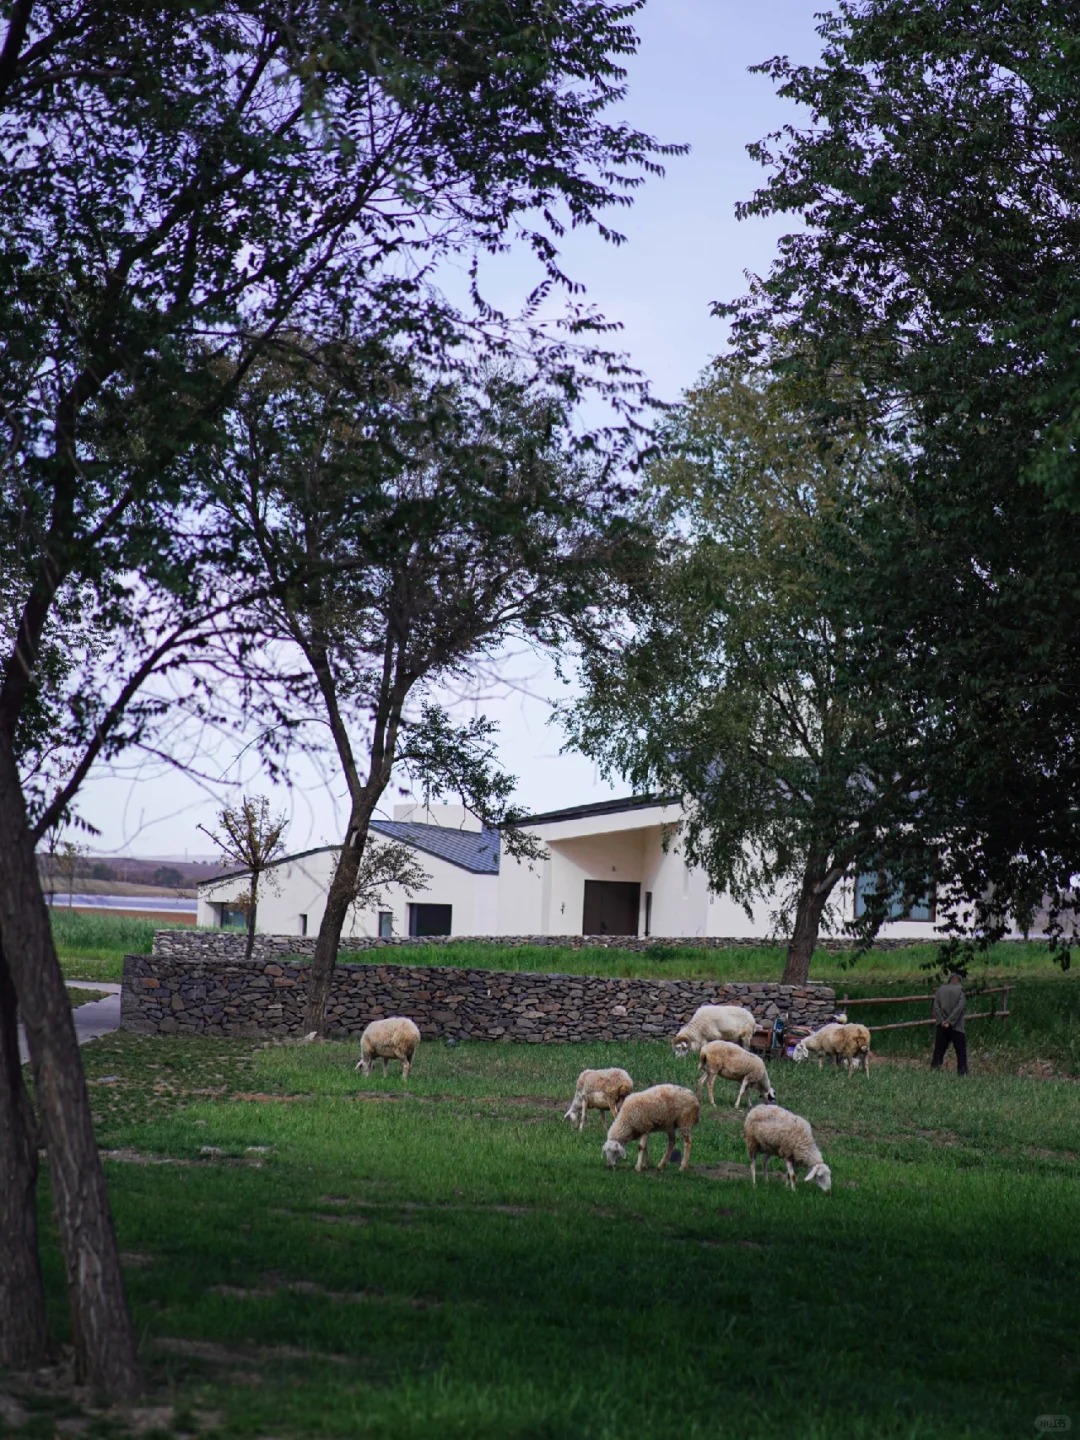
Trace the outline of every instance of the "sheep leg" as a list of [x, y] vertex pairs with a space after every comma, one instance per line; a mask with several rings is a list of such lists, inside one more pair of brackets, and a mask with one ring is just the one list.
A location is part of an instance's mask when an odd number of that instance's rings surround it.
[[680, 1130], [680, 1135], [683, 1141], [684, 1145], [683, 1157], [680, 1166], [680, 1172], [686, 1170], [689, 1164], [692, 1144], [692, 1132], [689, 1126]]
[[384, 1077], [388, 1072], [388, 1061], [387, 1057], [383, 1056], [382, 1059], [383, 1071]]
[[793, 1191], [796, 1187], [795, 1172], [793, 1162], [788, 1158], [785, 1159], [786, 1171], [786, 1178], [789, 1186]]
[[751, 1144], [748, 1144], [748, 1155], [752, 1184], [756, 1189], [756, 1170], [757, 1148]]
[[767, 1185], [768, 1181], [768, 1163], [771, 1157], [771, 1155], [767, 1152], [762, 1152], [762, 1170], [763, 1180]]
[[869, 1072], [869, 1062], [870, 1056], [868, 1050], [862, 1057], [864, 1069], [868, 1080]]
[[411, 1058], [405, 1057], [403, 1060], [403, 1079], [407, 1080], [411, 1071]]
[[737, 1096], [735, 1104], [735, 1108], [739, 1108], [748, 1083], [748, 1077], [744, 1077]]
[[647, 1148], [648, 1142], [648, 1134], [642, 1135], [639, 1141], [639, 1149], [638, 1158], [634, 1169], [639, 1172], [646, 1170], [648, 1166]]
[[666, 1132], [667, 1144], [662, 1158], [657, 1168], [662, 1170], [667, 1164], [675, 1147], [675, 1130], [671, 1129]]

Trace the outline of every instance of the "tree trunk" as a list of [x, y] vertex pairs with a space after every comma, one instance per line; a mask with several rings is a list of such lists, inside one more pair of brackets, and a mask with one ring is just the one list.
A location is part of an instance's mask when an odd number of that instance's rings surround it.
[[44, 1286], [39, 1261], [36, 1198], [38, 1167], [36, 1125], [29, 1097], [23, 1084], [18, 1045], [17, 1002], [10, 972], [0, 949], [0, 1174], [4, 1177], [0, 1189], [0, 1368], [27, 1369], [43, 1365], [47, 1358], [47, 1331]]
[[8, 732], [0, 725], [0, 946], [10, 968], [30, 1048], [36, 1099], [49, 1161], [55, 1212], [65, 1264], [73, 1323], [77, 1376], [116, 1398], [130, 1398], [142, 1390], [135, 1338], [126, 1303], [119, 1254], [100, 1161], [72, 1015], [44, 903], [16, 763]]
[[818, 936], [823, 912], [835, 883], [829, 881], [827, 867], [815, 865], [805, 871], [796, 910], [795, 920], [781, 983], [788, 985], [804, 985], [808, 981], [812, 957]]
[[347, 842], [342, 847], [331, 884], [312, 959], [307, 987], [304, 1028], [307, 1033], [316, 1032], [321, 1035], [325, 1033], [325, 1016], [341, 935], [350, 905], [356, 892], [356, 880], [368, 837], [368, 823], [375, 804], [373, 800], [360, 824], [350, 823]]
[[256, 905], [255, 884], [253, 879], [251, 895], [247, 913], [246, 942], [244, 958], [245, 962], [250, 960], [253, 952], [256, 929]]

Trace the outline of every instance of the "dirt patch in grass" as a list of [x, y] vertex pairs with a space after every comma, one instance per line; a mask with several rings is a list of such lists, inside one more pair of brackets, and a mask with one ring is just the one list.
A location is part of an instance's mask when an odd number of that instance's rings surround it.
[[190, 1160], [173, 1157], [145, 1154], [132, 1149], [121, 1149], [101, 1151], [100, 1158], [104, 1160], [111, 1160], [121, 1163], [150, 1166], [157, 1165], [171, 1165], [187, 1167], [196, 1163]]
[[[918, 1129], [913, 1132], [921, 1139], [927, 1140], [936, 1146], [947, 1148], [961, 1147], [967, 1143], [958, 1135], [954, 1132], [941, 1129]], [[906, 1137], [896, 1135], [895, 1139], [899, 1141]]]
[[175, 1355], [197, 1359], [213, 1364], [255, 1364], [286, 1361], [303, 1361], [316, 1360], [345, 1365], [358, 1363], [354, 1357], [310, 1350], [305, 1348], [285, 1345], [264, 1347], [254, 1346], [228, 1346], [209, 1341], [200, 1341], [176, 1337], [161, 1336], [154, 1339], [151, 1344], [154, 1349]]
[[722, 1161], [709, 1166], [691, 1166], [693, 1172], [707, 1179], [728, 1181], [737, 1180], [747, 1180], [749, 1173], [747, 1164], [735, 1162]]

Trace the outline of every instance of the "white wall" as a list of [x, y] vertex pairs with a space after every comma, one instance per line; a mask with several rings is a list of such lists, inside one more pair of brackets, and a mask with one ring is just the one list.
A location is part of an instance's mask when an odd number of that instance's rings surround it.
[[[281, 935], [315, 935], [321, 923], [337, 852], [322, 850], [272, 866], [260, 884], [256, 926], [258, 933]], [[413, 903], [447, 904], [452, 906], [451, 931], [454, 935], [496, 934], [497, 902], [497, 877], [474, 874], [437, 857], [417, 851], [417, 859], [431, 878], [423, 891], [411, 897]], [[408, 935], [408, 896], [397, 886], [389, 886], [379, 907], [360, 912], [350, 911], [343, 933], [347, 936], [373, 936], [378, 934], [378, 910], [392, 911], [394, 935]], [[199, 886], [198, 925], [216, 926], [220, 915], [212, 903], [234, 903], [248, 892], [246, 880], [243, 876], [217, 884]], [[300, 917], [307, 915], [306, 933]]]

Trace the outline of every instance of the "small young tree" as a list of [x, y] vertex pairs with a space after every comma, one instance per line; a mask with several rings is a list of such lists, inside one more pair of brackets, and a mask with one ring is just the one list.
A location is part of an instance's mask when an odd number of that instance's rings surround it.
[[72, 906], [76, 880], [82, 863], [86, 854], [86, 848], [70, 840], [65, 840], [60, 843], [57, 855], [57, 869], [64, 881], [68, 896], [68, 907]]
[[254, 944], [260, 886], [265, 872], [284, 852], [284, 833], [288, 818], [283, 814], [271, 815], [268, 798], [244, 796], [238, 806], [224, 808], [218, 814], [218, 829], [212, 830], [202, 825], [198, 826], [218, 848], [224, 860], [241, 865], [248, 874], [247, 895], [238, 903], [245, 914], [246, 926], [245, 960], [250, 959]]

